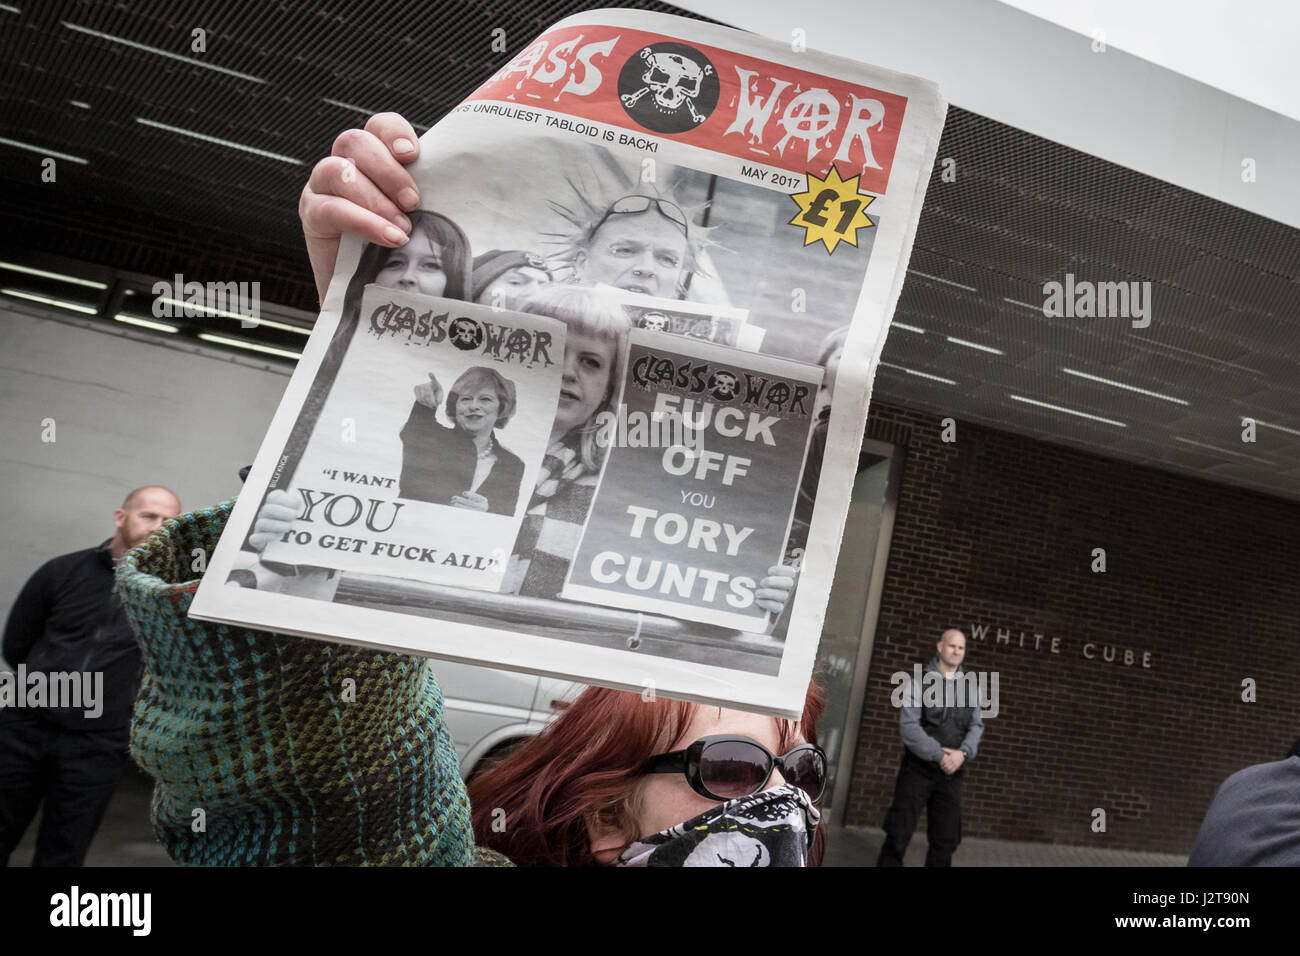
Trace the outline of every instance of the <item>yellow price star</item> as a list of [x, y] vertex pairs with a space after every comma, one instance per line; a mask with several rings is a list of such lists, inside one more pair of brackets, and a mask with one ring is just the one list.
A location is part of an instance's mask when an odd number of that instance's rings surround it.
[[807, 173], [807, 191], [790, 195], [801, 209], [788, 224], [805, 228], [805, 246], [821, 240], [830, 254], [841, 241], [857, 246], [857, 229], [873, 226], [874, 222], [865, 214], [865, 209], [876, 197], [858, 193], [859, 176], [843, 181], [834, 165], [824, 180]]

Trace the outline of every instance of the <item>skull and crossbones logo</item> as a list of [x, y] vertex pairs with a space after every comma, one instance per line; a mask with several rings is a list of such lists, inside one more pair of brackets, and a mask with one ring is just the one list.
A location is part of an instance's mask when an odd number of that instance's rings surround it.
[[478, 347], [481, 343], [483, 334], [477, 322], [467, 317], [462, 317], [454, 320], [450, 325], [449, 334], [453, 345], [462, 350], [471, 350]]
[[639, 52], [647, 67], [641, 76], [642, 88], [636, 92], [621, 97], [624, 107], [630, 109], [647, 95], [652, 95], [655, 107], [660, 113], [676, 115], [684, 105], [695, 124], [702, 123], [707, 116], [697, 111], [695, 102], [700, 93], [704, 78], [713, 74], [713, 65], [702, 66], [690, 58], [678, 53], [654, 52], [647, 46]]
[[665, 314], [661, 312], [646, 312], [641, 319], [641, 328], [653, 331], [665, 331], [669, 323], [669, 317]]
[[728, 371], [719, 371], [712, 373], [708, 381], [708, 386], [711, 396], [720, 401], [728, 401], [736, 397], [738, 382], [736, 375]]

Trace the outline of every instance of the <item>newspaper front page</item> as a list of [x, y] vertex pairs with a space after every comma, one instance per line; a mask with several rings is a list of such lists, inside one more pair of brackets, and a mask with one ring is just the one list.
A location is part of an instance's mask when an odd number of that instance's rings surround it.
[[[640, 11], [594, 10], [563, 20], [538, 38], [422, 137], [420, 158], [408, 167], [422, 194], [409, 243], [392, 251], [345, 236], [322, 312], [190, 610], [197, 617], [292, 634], [513, 669], [792, 717], [802, 713], [854, 479], [872, 381], [904, 275], [946, 108], [933, 83], [708, 24]], [[253, 535], [260, 511], [289, 500], [293, 527], [269, 545]]]

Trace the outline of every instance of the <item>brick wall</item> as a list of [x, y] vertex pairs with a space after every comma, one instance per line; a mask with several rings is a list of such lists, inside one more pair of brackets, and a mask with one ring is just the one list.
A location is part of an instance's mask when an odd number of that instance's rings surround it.
[[[1225, 777], [1249, 764], [1280, 759], [1300, 732], [1300, 680], [1296, 676], [1300, 611], [1300, 504], [1104, 458], [960, 422], [954, 443], [942, 443], [938, 417], [874, 402], [867, 435], [903, 446], [905, 464], [866, 693], [846, 823], [879, 826], [889, 804], [901, 749], [889, 675], [931, 657], [940, 631], [951, 624], [967, 631], [969, 667], [998, 672], [1000, 714], [988, 720], [978, 758], [969, 765], [964, 786], [963, 827], [965, 836], [1189, 853], [1210, 798]], [[1093, 548], [1105, 548], [1106, 573], [1092, 572]], [[1256, 681], [1257, 702], [1242, 702], [1244, 678]], [[1106, 809], [1106, 832], [1092, 831], [1093, 809]], [[983, 640], [971, 635], [972, 623], [989, 626]]]

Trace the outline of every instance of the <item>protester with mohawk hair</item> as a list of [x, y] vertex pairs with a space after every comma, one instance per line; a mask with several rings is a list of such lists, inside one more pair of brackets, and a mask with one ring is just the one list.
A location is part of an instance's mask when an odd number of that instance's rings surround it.
[[583, 285], [603, 284], [627, 291], [651, 296], [723, 303], [727, 296], [707, 266], [706, 248], [714, 244], [706, 237], [710, 230], [694, 221], [700, 210], [689, 211], [679, 202], [644, 186], [604, 201], [590, 199], [590, 192], [571, 182], [575, 199], [569, 206], [553, 201], [550, 207], [570, 226], [566, 230], [548, 234], [548, 240], [562, 249], [552, 257], [558, 267], [567, 267], [572, 282]]

